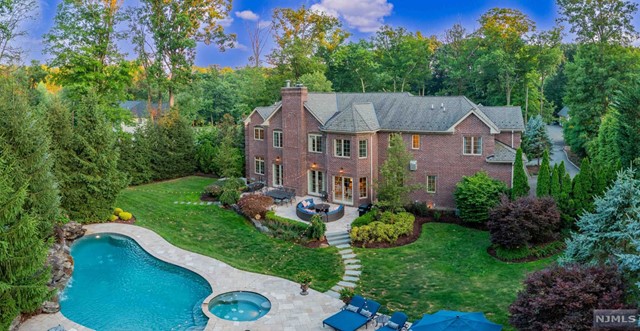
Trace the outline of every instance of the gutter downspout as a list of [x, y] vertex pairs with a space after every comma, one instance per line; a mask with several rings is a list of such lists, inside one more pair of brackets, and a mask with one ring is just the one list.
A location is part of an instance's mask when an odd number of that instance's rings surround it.
[[515, 131], [511, 130], [511, 148], [514, 148], [514, 132]]
[[369, 141], [369, 148], [371, 152], [370, 155], [370, 181], [369, 185], [370, 197], [371, 201], [373, 201], [373, 157], [372, 134], [370, 134]]

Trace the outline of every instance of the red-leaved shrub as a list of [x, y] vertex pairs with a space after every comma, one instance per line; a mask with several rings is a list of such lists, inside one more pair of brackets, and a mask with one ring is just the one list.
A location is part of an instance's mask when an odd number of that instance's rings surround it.
[[524, 282], [524, 289], [518, 293], [518, 297], [510, 307], [510, 323], [518, 330], [524, 331], [555, 330], [592, 330], [593, 309], [619, 309], [625, 307], [624, 300], [625, 290], [623, 280], [616, 266], [590, 266], [570, 265], [565, 267], [555, 266], [530, 274]]
[[487, 224], [491, 237], [492, 243], [506, 248], [518, 248], [528, 244], [539, 244], [549, 242], [556, 239], [561, 226], [561, 219], [554, 200], [549, 197], [540, 198], [530, 197], [521, 197], [514, 201], [509, 200], [506, 196], [502, 196], [501, 202], [490, 211]]
[[264, 218], [266, 212], [269, 208], [274, 203], [272, 198], [261, 194], [246, 194], [239, 199], [237, 203], [242, 213], [248, 217], [256, 218], [256, 215], [260, 215], [260, 218]]

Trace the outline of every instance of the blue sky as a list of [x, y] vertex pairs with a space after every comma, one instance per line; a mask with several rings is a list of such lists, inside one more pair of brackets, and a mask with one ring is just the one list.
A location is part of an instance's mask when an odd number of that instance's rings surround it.
[[[248, 0], [235, 0], [229, 17], [225, 22], [226, 28], [229, 32], [237, 34], [238, 47], [222, 53], [214, 46], [199, 45], [195, 65], [204, 66], [216, 64], [233, 67], [245, 65], [250, 55], [248, 38], [245, 31], [246, 24], [256, 24], [261, 21], [269, 21], [273, 7], [290, 7], [297, 8], [303, 4], [339, 17], [347, 29], [353, 34], [350, 39], [369, 38], [380, 24], [390, 24], [394, 26], [403, 26], [412, 31], [420, 31], [424, 34], [442, 37], [444, 30], [459, 22], [470, 31], [478, 27], [477, 20], [481, 14], [494, 7], [506, 7], [519, 9], [535, 21], [539, 29], [547, 29], [553, 26], [558, 15], [555, 0], [379, 0], [270, 0], [266, 1]], [[40, 0], [39, 18], [27, 25], [29, 37], [22, 40], [23, 46], [27, 51], [28, 59], [46, 60], [46, 56], [42, 54], [41, 38], [52, 26], [56, 6], [59, 0]], [[126, 42], [121, 44], [121, 48], [132, 57], [133, 53]], [[125, 7], [134, 4], [136, 0], [124, 0]], [[268, 53], [268, 46], [264, 53]]]

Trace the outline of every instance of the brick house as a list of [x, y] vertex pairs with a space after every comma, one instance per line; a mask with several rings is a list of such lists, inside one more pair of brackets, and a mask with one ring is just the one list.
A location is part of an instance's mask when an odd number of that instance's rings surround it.
[[486, 107], [475, 104], [463, 96], [441, 97], [420, 97], [405, 93], [308, 93], [306, 87], [286, 87], [281, 90], [282, 100], [272, 106], [256, 108], [244, 121], [245, 137], [246, 174], [249, 179], [266, 181], [268, 186], [282, 186], [295, 189], [298, 196], [327, 194], [330, 202], [354, 206], [375, 201], [374, 185], [385, 158], [391, 134], [401, 134], [414, 159], [408, 165], [413, 175], [410, 181], [422, 183], [425, 188], [413, 192], [410, 197], [414, 201], [423, 201], [436, 208], [448, 209], [455, 208], [453, 193], [462, 176], [471, 175], [482, 169], [511, 187], [515, 151], [520, 145], [524, 125], [520, 107]]

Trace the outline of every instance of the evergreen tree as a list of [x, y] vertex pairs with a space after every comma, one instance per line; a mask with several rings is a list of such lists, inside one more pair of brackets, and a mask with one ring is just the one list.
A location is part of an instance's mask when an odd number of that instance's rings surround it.
[[541, 116], [537, 115], [528, 121], [522, 141], [522, 146], [523, 150], [530, 159], [539, 159], [543, 154], [543, 153], [551, 148], [551, 140], [547, 131], [546, 125]]
[[55, 184], [56, 180], [52, 171], [53, 160], [49, 155], [49, 141], [45, 121], [30, 108], [26, 96], [26, 90], [7, 79], [3, 79], [0, 83], [0, 141], [11, 152], [20, 163], [13, 175], [21, 182], [27, 183], [25, 207], [39, 223], [42, 238], [47, 237], [51, 234], [52, 226], [59, 213], [59, 193]]
[[551, 179], [550, 188], [550, 194], [555, 200], [557, 202], [559, 201], [561, 193], [561, 185], [560, 170], [560, 165], [556, 164], [554, 167]]
[[67, 171], [65, 180], [60, 183], [62, 198], [62, 206], [72, 219], [83, 222], [90, 222], [103, 221], [112, 213], [113, 205], [118, 194], [127, 185], [126, 178], [118, 170], [117, 165], [119, 154], [116, 144], [116, 134], [106, 119], [94, 95], [91, 93], [79, 103], [75, 116], [76, 124], [73, 130], [73, 137], [68, 150], [61, 150], [57, 153], [59, 158], [56, 162], [63, 163], [58, 167]]
[[640, 254], [638, 250], [640, 241], [640, 180], [634, 177], [633, 171], [629, 169], [619, 172], [612, 187], [601, 197], [595, 198], [595, 212], [587, 212], [581, 216], [577, 224], [579, 231], [573, 234], [567, 242], [567, 249], [560, 263], [607, 263], [614, 262], [626, 269], [627, 277], [637, 280], [637, 271], [640, 267]]
[[621, 164], [626, 167], [630, 166], [632, 162], [640, 157], [640, 121], [640, 91], [640, 82], [636, 81], [634, 84], [617, 93], [614, 105], [616, 112], [616, 119], [615, 123], [616, 129], [616, 134], [611, 138], [615, 140], [616, 149], [619, 153]]
[[198, 165], [199, 170], [205, 173], [213, 173], [213, 160], [215, 157], [215, 151], [213, 146], [210, 141], [206, 140], [200, 142], [196, 148], [196, 158]]
[[188, 121], [184, 118], [176, 111], [172, 111], [164, 115], [153, 128], [148, 132], [152, 151], [152, 159], [151, 163], [154, 174], [154, 179], [167, 179], [180, 177], [192, 174], [195, 168], [194, 157], [194, 140], [193, 131]]
[[588, 152], [591, 163], [591, 169], [594, 174], [596, 183], [594, 191], [594, 194], [602, 194], [606, 189], [609, 184], [615, 180], [617, 171], [622, 168], [621, 157], [621, 153], [619, 148], [618, 121], [618, 112], [614, 110], [610, 110], [608, 114], [602, 119], [602, 123], [599, 128], [597, 137], [588, 145]]
[[551, 179], [550, 168], [550, 164], [548, 150], [544, 150], [542, 161], [538, 174], [536, 192], [536, 197], [542, 197], [550, 195], [550, 184]]
[[0, 329], [7, 331], [12, 320], [21, 312], [31, 312], [35, 310], [51, 295], [46, 285], [51, 275], [44, 267], [47, 254], [47, 245], [41, 236], [40, 223], [35, 212], [30, 212], [28, 205], [28, 191], [29, 183], [21, 180], [20, 176], [16, 176], [24, 160], [20, 162], [10, 156], [10, 148], [3, 143], [0, 147], [0, 208]]
[[410, 185], [406, 185], [409, 180], [411, 173], [408, 167], [409, 163], [412, 158], [411, 154], [406, 148], [401, 134], [392, 134], [390, 140], [390, 145], [387, 151], [387, 158], [380, 168], [380, 175], [376, 185], [376, 189], [378, 196], [378, 205], [384, 209], [396, 212], [402, 210], [404, 206], [408, 203], [408, 194], [415, 189]]
[[242, 175], [244, 162], [242, 152], [238, 146], [237, 146], [239, 127], [232, 116], [225, 114], [222, 121], [217, 125], [220, 138], [218, 145], [214, 149], [212, 161], [212, 169], [221, 177], [225, 178], [238, 177]]
[[522, 155], [522, 149], [518, 148], [516, 155], [514, 166], [514, 171], [513, 186], [511, 194], [513, 200], [514, 199], [524, 196], [528, 196], [530, 189], [528, 181], [528, 177], [525, 171]]
[[571, 199], [572, 191], [573, 187], [571, 178], [569, 174], [565, 172], [562, 180], [561, 187], [561, 191], [560, 198], [557, 203], [560, 210], [563, 221], [568, 224], [572, 223], [575, 216], [575, 211], [571, 205]]
[[571, 205], [575, 212], [579, 215], [584, 211], [592, 211], [592, 204], [594, 197], [594, 187], [597, 187], [597, 183], [592, 172], [589, 160], [590, 159], [586, 158], [581, 162], [580, 172], [573, 180], [572, 200]]
[[151, 159], [151, 152], [149, 140], [146, 134], [146, 130], [148, 126], [137, 127], [133, 134], [121, 132], [118, 140], [119, 142], [120, 159], [118, 163], [118, 168], [121, 173], [128, 176], [128, 183], [132, 185], [138, 185], [146, 183], [152, 180]]

